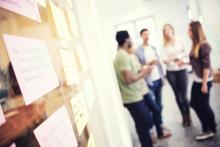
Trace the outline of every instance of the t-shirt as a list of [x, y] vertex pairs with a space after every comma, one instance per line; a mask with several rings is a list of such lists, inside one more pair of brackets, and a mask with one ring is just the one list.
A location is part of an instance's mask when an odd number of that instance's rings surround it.
[[[180, 59], [183, 60], [187, 60], [188, 55], [187, 54], [182, 43], [183, 42], [177, 41], [176, 41], [175, 45], [171, 46], [163, 47], [162, 52], [163, 50], [163, 60], [168, 60], [170, 58]], [[166, 69], [169, 71], [177, 71], [182, 70], [187, 68], [188, 67], [184, 65], [184, 66], [179, 67], [176, 63], [177, 62], [173, 61], [171, 62], [166, 64]]]
[[130, 54], [123, 49], [119, 49], [119, 50], [116, 56], [114, 63], [115, 68], [118, 81], [120, 90], [122, 97], [124, 105], [125, 104], [137, 102], [142, 100], [144, 95], [149, 91], [145, 82], [144, 79], [139, 80], [131, 84], [126, 84], [126, 82], [124, 80], [122, 73], [122, 71], [127, 70], [131, 71], [134, 74], [139, 74], [137, 73], [141, 70], [141, 66], [137, 58], [134, 54]]
[[[144, 48], [144, 53], [146, 58], [146, 62], [148, 63], [154, 60], [158, 60], [158, 56], [157, 58], [155, 51], [152, 47], [152, 46], [147, 45], [149, 46], [145, 47]], [[159, 80], [161, 78], [160, 73], [158, 67], [156, 67], [152, 70], [151, 75], [151, 77], [153, 81]]]

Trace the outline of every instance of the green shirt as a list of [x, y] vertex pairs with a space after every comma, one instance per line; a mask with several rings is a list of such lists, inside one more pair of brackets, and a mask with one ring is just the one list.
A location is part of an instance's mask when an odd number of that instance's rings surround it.
[[118, 81], [122, 97], [123, 101], [125, 104], [137, 102], [143, 99], [143, 95], [150, 91], [148, 90], [145, 82], [144, 79], [139, 80], [131, 84], [126, 84], [122, 75], [122, 71], [126, 70], [130, 70], [135, 76], [141, 70], [141, 66], [137, 58], [134, 54], [130, 54], [123, 49], [119, 49], [119, 50], [116, 56], [114, 63], [115, 68]]

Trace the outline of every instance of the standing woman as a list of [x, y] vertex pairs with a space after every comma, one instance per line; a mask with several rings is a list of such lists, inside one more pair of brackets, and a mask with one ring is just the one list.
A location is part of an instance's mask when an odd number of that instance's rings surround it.
[[182, 124], [185, 128], [191, 125], [191, 120], [190, 116], [189, 103], [187, 97], [188, 78], [187, 73], [187, 66], [185, 65], [180, 65], [179, 63], [187, 59], [188, 56], [184, 48], [184, 46], [182, 42], [176, 39], [175, 34], [174, 27], [170, 24], [165, 24], [163, 28], [163, 33], [164, 43], [162, 53], [163, 51], [163, 58], [165, 65], [166, 63], [167, 74], [167, 78], [174, 92], [176, 100], [177, 103], [183, 119]]
[[203, 133], [199, 135], [195, 136], [197, 140], [202, 140], [207, 139], [211, 137], [213, 137], [216, 132], [216, 129], [215, 116], [209, 102], [210, 92], [210, 90], [212, 86], [212, 80], [213, 80], [211, 67], [210, 58], [211, 47], [210, 46], [206, 39], [202, 26], [199, 21], [194, 21], [190, 23], [189, 28], [188, 34], [192, 41], [192, 48], [190, 56], [190, 62], [193, 68], [194, 82], [192, 87], [191, 96], [191, 106], [192, 106], [201, 122], [202, 126]]

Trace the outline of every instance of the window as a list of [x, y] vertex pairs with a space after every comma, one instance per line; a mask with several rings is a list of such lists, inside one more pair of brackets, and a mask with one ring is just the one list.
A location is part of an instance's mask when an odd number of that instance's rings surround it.
[[134, 43], [134, 47], [136, 48], [141, 42], [142, 41], [140, 35], [140, 31], [144, 28], [150, 29], [149, 30], [151, 35], [150, 40], [151, 43], [154, 44], [156, 39], [157, 33], [157, 29], [155, 19], [153, 16], [147, 16], [149, 17], [145, 17], [134, 20], [128, 21], [127, 22], [116, 25], [115, 26], [115, 30], [116, 32], [122, 30], [127, 30], [129, 33]]

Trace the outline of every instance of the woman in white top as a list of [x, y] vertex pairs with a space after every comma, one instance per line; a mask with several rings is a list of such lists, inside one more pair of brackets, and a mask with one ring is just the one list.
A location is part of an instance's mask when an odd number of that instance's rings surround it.
[[163, 28], [164, 45], [162, 50], [164, 63], [166, 64], [167, 74], [167, 78], [174, 92], [177, 104], [182, 115], [183, 121], [183, 126], [186, 127], [190, 126], [191, 124], [189, 105], [189, 103], [187, 97], [187, 90], [188, 82], [186, 65], [181, 65], [178, 63], [184, 60], [187, 60], [187, 54], [185, 50], [182, 42], [176, 39], [174, 29], [171, 24], [165, 24]]

